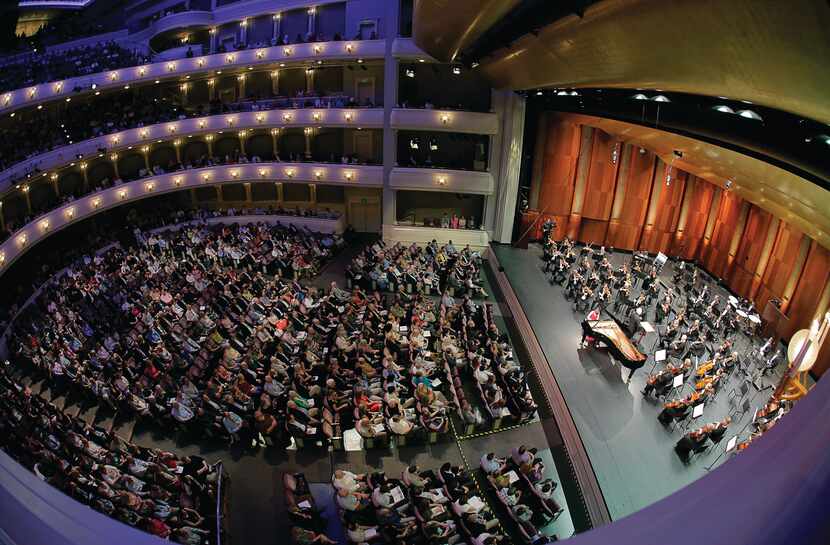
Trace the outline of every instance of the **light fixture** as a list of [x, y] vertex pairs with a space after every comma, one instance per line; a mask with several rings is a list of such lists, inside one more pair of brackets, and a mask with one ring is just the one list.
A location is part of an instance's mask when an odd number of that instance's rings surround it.
[[755, 112], [751, 110], [745, 109], [746, 110], [741, 110], [737, 112], [741, 117], [758, 121], [763, 121], [763, 119], [760, 115]]
[[354, 48], [354, 47], [352, 43], [349, 43], [345, 44], [345, 49], [348, 53], [352, 53]]
[[263, 168], [260, 168], [258, 171], [259, 176], [262, 178], [263, 178], [267, 176], [267, 169]]
[[50, 223], [48, 219], [45, 219], [40, 222], [40, 228], [42, 232], [48, 232], [48, 231], [50, 227]]
[[123, 200], [126, 198], [127, 194], [127, 193], [126, 189], [120, 189], [118, 193], [119, 199]]
[[632, 98], [638, 100], [648, 100], [648, 98], [645, 94], [639, 93], [634, 95], [633, 94]]
[[291, 168], [287, 168], [285, 171], [285, 174], [287, 178], [292, 179], [295, 175], [295, 169]]
[[260, 113], [258, 113], [255, 117], [257, 123], [261, 123], [263, 122], [265, 118], [264, 114]]
[[203, 67], [205, 63], [205, 59], [204, 58], [200, 58], [197, 60], [197, 64], [199, 67]]
[[312, 119], [315, 121], [320, 121], [322, 116], [320, 112], [313, 112], [312, 115]]
[[7, 93], [8, 94], [4, 95], [4, 100], [3, 98], [4, 105], [9, 105], [11, 101], [12, 97], [11, 94]]
[[263, 49], [259, 49], [261, 50], [257, 50], [256, 55], [258, 59], [263, 59], [265, 56], [265, 50]]
[[206, 126], [206, 120], [203, 119], [198, 122], [198, 126], [200, 129], [204, 129]]
[[314, 15], [316, 12], [316, 8], [314, 7], [310, 7], [308, 10], [308, 14], [310, 15]]
[[235, 124], [236, 120], [235, 117], [230, 116], [226, 118], [226, 122], [229, 127], [231, 127]]
[[155, 182], [151, 181], [145, 184], [145, 191], [147, 192], [151, 192], [154, 190], [155, 186]]
[[56, 93], [60, 93], [62, 90], [63, 86], [63, 82], [56, 82], [54, 86], [54, 92]]
[[272, 16], [272, 18], [275, 20], [280, 20], [281, 18], [281, 13], [277, 13]]
[[230, 173], [232, 178], [237, 179], [239, 176], [239, 171], [235, 169], [233, 170], [231, 170]]
[[284, 113], [282, 117], [283, 117], [283, 121], [287, 123], [287, 122], [291, 122], [292, 118], [292, 114], [288, 113]]
[[146, 72], [146, 67], [143, 66], [138, 68], [138, 73], [141, 77], [145, 76]]
[[118, 73], [116, 72], [111, 72], [110, 75], [110, 80], [112, 81], [116, 81], [118, 78]]
[[651, 98], [651, 100], [657, 102], [670, 102], [670, 99], [668, 98], [664, 95], [657, 95]]
[[28, 193], [30, 189], [28, 185], [23, 185], [21, 188], [21, 189], [24, 193]]
[[316, 170], [315, 169], [314, 174], [316, 180], [320, 180], [321, 179], [323, 174], [322, 171], [318, 170]]
[[67, 219], [71, 220], [74, 219], [75, 213], [75, 209], [74, 207], [70, 207], [65, 211], [65, 215]]
[[245, 138], [247, 135], [247, 131], [243, 129], [238, 132], [238, 136], [241, 138]]
[[344, 174], [344, 178], [348, 181], [350, 182], [353, 181], [354, 177], [354, 172], [352, 171], [345, 171]]
[[318, 44], [313, 47], [313, 52], [316, 54], [321, 54], [323, 50], [322, 46]]
[[424, 63], [425, 61], [425, 59], [421, 58], [419, 59], [418, 60], [419, 63]]
[[88, 164], [84, 161], [85, 162], [81, 162], [79, 166], [82, 171], [86, 170], [88, 166]]
[[167, 68], [169, 72], [171, 72], [175, 71], [176, 67], [176, 63], [174, 62], [170, 62], [167, 64]]
[[456, 75], [460, 75], [461, 73], [461, 67], [459, 66], [453, 66], [452, 71], [453, 74]]
[[354, 117], [354, 116], [353, 112], [346, 112], [345, 111], [344, 116], [345, 121], [350, 122], [352, 122]]
[[210, 179], [210, 173], [204, 173], [202, 176], [203, 181], [208, 182]]
[[283, 54], [287, 57], [292, 55], [293, 51], [294, 50], [290, 47], [285, 47], [283, 50]]
[[92, 207], [96, 209], [100, 207], [101, 203], [101, 201], [100, 197], [95, 197], [97, 198], [93, 198], [91, 202], [92, 206]]
[[446, 186], [447, 184], [447, 180], [446, 176], [440, 175], [439, 175], [436, 180], [438, 185], [442, 186]]
[[718, 105], [713, 108], [713, 109], [720, 112], [724, 113], [735, 114], [734, 110], [730, 107], [726, 105]]
[[58, 174], [56, 173], [52, 173], [50, 176], [50, 180], [55, 181], [58, 179]]
[[234, 62], [235, 58], [236, 57], [232, 54], [228, 54], [226, 57], [226, 61], [228, 64], [232, 64]]
[[307, 135], [309, 135], [312, 133], [313, 129], [310, 127], [305, 127], [304, 129], [304, 133]]
[[619, 149], [618, 151], [619, 143], [615, 143], [611, 153], [611, 163], [615, 165], [616, 165], [618, 159]]
[[442, 113], [440, 116], [441, 123], [445, 125], [449, 123], [450, 119], [450, 118], [449, 114], [445, 113]]
[[279, 71], [277, 70], [272, 70], [270, 74], [272, 78], [277, 78], [279, 75]]
[[5, 254], [4, 252], [0, 252], [0, 265], [3, 265], [5, 262]]
[[146, 139], [148, 135], [148, 130], [146, 129], [142, 129], [139, 131], [139, 135], [141, 139]]
[[[150, 149], [151, 148], [147, 145], [145, 145], [141, 147], [142, 154], [143, 152], [145, 155], [149, 153]], [[174, 145], [177, 145], [178, 140], [176, 140], [175, 142], [174, 140]]]
[[212, 134], [207, 134], [205, 137], [205, 138], [208, 142], [212, 142], [214, 139], [214, 135]]
[[174, 185], [177, 187], [180, 187], [183, 181], [181, 176], [176, 176], [173, 181], [174, 181]]
[[175, 126], [177, 125], [168, 125], [167, 128], [167, 132], [169, 132], [171, 134], [175, 134], [178, 129], [179, 128]]
[[181, 140], [177, 138], [173, 141], [173, 145], [176, 147], [180, 146], [182, 142], [181, 141]]
[[118, 135], [114, 135], [111, 139], [112, 145], [118, 145], [120, 142], [120, 136]]
[[730, 190], [732, 188], [733, 182], [732, 180], [728, 180], [727, 178], [724, 185], [726, 190]]
[[114, 162], [118, 160], [118, 156], [119, 157], [117, 153], [112, 153], [110, 156], [110, 160]]
[[280, 130], [277, 128], [273, 128], [270, 130], [270, 134], [273, 136], [275, 136], [279, 134]]
[[361, 58], [358, 58], [357, 61], [358, 64], [363, 64], [364, 62], [365, 61]]
[[244, 19], [240, 21], [240, 26], [245, 27], [246, 27], [248, 23], [247, 24], [247, 19]]
[[241, 74], [237, 76], [237, 80], [240, 81], [245, 81], [245, 74]]
[[22, 233], [17, 239], [19, 246], [24, 247], [26, 246], [28, 241], [28, 237], [26, 233]]
[[214, 86], [215, 84], [215, 80], [214, 78], [210, 78], [207, 82], [209, 86]]

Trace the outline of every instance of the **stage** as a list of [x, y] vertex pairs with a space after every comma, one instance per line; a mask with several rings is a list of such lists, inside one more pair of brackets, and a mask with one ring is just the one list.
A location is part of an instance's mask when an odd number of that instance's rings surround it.
[[[542, 269], [541, 247], [533, 243], [527, 251], [505, 245], [492, 246], [533, 328], [567, 403], [591, 462], [612, 518], [619, 519], [677, 491], [706, 473], [705, 467], [715, 459], [726, 442], [685, 465], [672, 449], [684, 432], [679, 429], [671, 432], [657, 421], [662, 403], [640, 393], [654, 361], [651, 356], [642, 369], [638, 370], [627, 385], [624, 381], [629, 371], [612, 362], [604, 351], [578, 348], [582, 334], [580, 322], [585, 316], [572, 312], [572, 303], [564, 298], [562, 287], [549, 282]], [[689, 430], [722, 419], [733, 410], [728, 399], [730, 391], [740, 385], [736, 372], [706, 407], [704, 415], [689, 425]], [[742, 430], [752, 418], [755, 408], [764, 404], [771, 393], [771, 389], [760, 391], [749, 388], [750, 410], [739, 418], [734, 419], [726, 434], [726, 439]], [[641, 351], [650, 355], [656, 336], [650, 333], [640, 345]], [[663, 269], [660, 279], [666, 286], [671, 284], [672, 262]], [[610, 258], [615, 269], [631, 255], [619, 253]], [[735, 344], [738, 352], [748, 345], [748, 339], [739, 333]], [[772, 385], [784, 368], [780, 363], [775, 372], [763, 380]], [[728, 292], [718, 287], [714, 292], [724, 300]], [[719, 464], [729, 457], [721, 456]], [[648, 317], [653, 320], [653, 307]], [[684, 395], [690, 393], [687, 385]]]

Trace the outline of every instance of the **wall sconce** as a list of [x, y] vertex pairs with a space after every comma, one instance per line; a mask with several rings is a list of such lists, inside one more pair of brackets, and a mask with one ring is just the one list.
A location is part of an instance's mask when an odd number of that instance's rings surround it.
[[114, 162], [118, 160], [118, 156], [119, 157], [117, 153], [112, 153], [110, 156], [110, 160]]
[[111, 138], [112, 145], [118, 145], [120, 142], [120, 136], [116, 135]]
[[19, 236], [17, 240], [20, 247], [24, 247], [27, 245], [28, 239], [27, 235], [24, 233]]
[[354, 118], [354, 116], [353, 112], [348, 112], [344, 113], [344, 118], [346, 122], [352, 122]]
[[58, 174], [56, 173], [52, 173], [50, 176], [50, 180], [55, 181], [57, 181], [58, 177]]
[[316, 12], [316, 8], [314, 7], [310, 7], [308, 10], [308, 14], [310, 15], [314, 15]]
[[79, 166], [82, 171], [86, 170], [88, 166], [89, 165], [85, 162], [81, 162]]
[[232, 54], [228, 54], [226, 57], [226, 63], [231, 64], [234, 62], [235, 58], [236, 57]]
[[150, 147], [147, 145], [145, 145], [141, 147], [141, 150], [144, 155], [148, 154], [150, 150]]
[[181, 176], [178, 176], [174, 178], [174, 184], [176, 187], [180, 187], [183, 181]]
[[304, 133], [307, 135], [311, 135], [313, 131], [314, 130], [310, 127], [305, 127], [304, 129]]
[[233, 170], [231, 170], [230, 173], [232, 178], [237, 179], [239, 176], [239, 171], [235, 169]]
[[211, 28], [209, 31], [210, 34], [215, 34], [216, 32], [216, 28], [214, 27], [215, 28]]
[[21, 188], [21, 189], [24, 193], [28, 193], [30, 189], [28, 185], [23, 185]]
[[446, 186], [447, 184], [447, 180], [446, 176], [438, 176], [436, 179], [438, 185], [441, 186]]
[[272, 18], [275, 20], [280, 20], [281, 18], [281, 13], [277, 13], [272, 16]]
[[317, 169], [314, 173], [314, 176], [316, 180], [320, 180], [321, 179], [323, 175], [322, 171], [318, 170]]
[[247, 137], [247, 130], [243, 130], [245, 129], [241, 130], [238, 133], [239, 138], [243, 139]]
[[449, 114], [444, 113], [440, 115], [440, 119], [443, 124], [445, 125], [449, 123], [450, 119], [450, 118]]
[[141, 77], [145, 76], [146, 72], [146, 67], [142, 67], [144, 66], [138, 68], [138, 73]]
[[202, 176], [202, 178], [204, 182], [208, 182], [210, 179], [210, 173], [204, 173]]
[[112, 81], [116, 81], [118, 78], [118, 74], [117, 72], [114, 72], [110, 73], [110, 80]]
[[237, 76], [237, 80], [240, 81], [245, 81], [245, 74], [241, 74]]
[[168, 131], [171, 135], [177, 132], [177, 126], [175, 125], [169, 125], [168, 127]]
[[5, 262], [5, 253], [1, 252], [0, 253], [0, 266], [2, 266]]
[[352, 53], [354, 48], [353, 44], [352, 43], [348, 43], [345, 45], [345, 49], [348, 53]]
[[48, 231], [50, 227], [50, 223], [48, 219], [45, 219], [40, 222], [40, 228], [42, 232], [46, 232]]
[[244, 19], [240, 21], [240, 26], [244, 27], [247, 26], [247, 19]]
[[263, 59], [265, 56], [266, 51], [263, 49], [259, 49], [261, 50], [257, 50], [256, 55], [257, 59]]
[[197, 125], [199, 129], [204, 129], [206, 125], [206, 121], [203, 119], [204, 120], [200, 120]]
[[352, 182], [354, 179], [354, 172], [352, 171], [347, 171], [343, 173], [345, 178], [348, 182]]
[[179, 140], [178, 138], [173, 141], [173, 145], [176, 147], [179, 147], [181, 144], [182, 143], [180, 139]]
[[155, 182], [147, 182], [145, 185], [145, 191], [148, 192], [152, 192], [155, 188]]
[[263, 168], [258, 169], [258, 173], [261, 178], [265, 178], [266, 177], [268, 172], [267, 169]]
[[169, 62], [167, 65], [168, 72], [174, 72], [176, 68], [176, 66], [175, 62]]
[[263, 123], [263, 122], [265, 118], [264, 114], [260, 113], [255, 116], [255, 118], [257, 123]]
[[186, 93], [189, 89], [189, 84], [187, 83], [182, 83], [180, 86], [180, 88], [181, 92]]
[[288, 113], [284, 113], [282, 117], [283, 117], [283, 121], [287, 123], [292, 121], [292, 114]]
[[121, 189], [118, 193], [119, 199], [124, 200], [126, 197], [127, 193], [126, 189]]
[[289, 57], [287, 56], [291, 56], [293, 53], [293, 48], [289, 47], [285, 47], [283, 50], [284, 56]]
[[69, 208], [65, 211], [65, 215], [68, 220], [70, 220], [74, 219], [75, 213], [75, 209], [76, 208], [73, 207]]
[[227, 119], [226, 117], [226, 122], [229, 127], [231, 127], [235, 124], [235, 120], [236, 121], [234, 117], [228, 117]]
[[290, 179], [293, 179], [295, 175], [295, 169], [291, 168], [289, 168], [285, 170], [286, 177]]
[[57, 82], [54, 86], [54, 91], [56, 94], [61, 92], [63, 87], [63, 82]]
[[318, 44], [313, 47], [313, 50], [315, 54], [321, 54], [323, 50], [322, 46]]
[[92, 199], [91, 203], [93, 208], [96, 209], [100, 207], [101, 203], [101, 199], [99, 197], [95, 197], [97, 198]]
[[142, 129], [139, 131], [139, 135], [141, 139], [145, 139], [148, 137], [148, 133], [149, 134], [147, 129]]
[[280, 130], [281, 129], [276, 128], [272, 128], [270, 132], [270, 133], [272, 136], [276, 136], [279, 134]]
[[4, 97], [3, 99], [4, 105], [9, 105], [11, 101], [12, 97], [13, 96], [9, 93], [7, 93]]
[[32, 87], [34, 88], [29, 89], [28, 96], [29, 99], [34, 99], [34, 98], [36, 94], [36, 88]]
[[213, 134], [209, 134], [205, 136], [206, 140], [206, 141], [211, 142], [214, 140], [214, 136]]
[[205, 63], [205, 59], [204, 58], [200, 58], [197, 60], [197, 64], [199, 67], [203, 67]]
[[313, 112], [312, 115], [312, 119], [315, 121], [320, 121], [322, 116], [323, 115], [319, 112]]

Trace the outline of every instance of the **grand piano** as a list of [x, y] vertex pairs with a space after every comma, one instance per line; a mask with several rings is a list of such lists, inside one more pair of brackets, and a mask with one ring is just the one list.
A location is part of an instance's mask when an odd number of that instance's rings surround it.
[[645, 364], [647, 357], [638, 350], [625, 333], [623, 329], [616, 320], [585, 320], [581, 323], [583, 331], [583, 344], [588, 337], [594, 338], [594, 344], [601, 342], [606, 346], [613, 357], [630, 370], [628, 377], [629, 381], [635, 371]]

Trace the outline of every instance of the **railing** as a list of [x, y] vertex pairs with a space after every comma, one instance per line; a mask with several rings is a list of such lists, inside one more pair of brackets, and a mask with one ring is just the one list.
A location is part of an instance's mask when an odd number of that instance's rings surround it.
[[468, 171], [437, 168], [411, 168], [397, 167], [392, 169], [389, 182], [391, 187], [398, 189], [451, 192], [456, 193], [490, 195], [494, 193], [495, 183], [492, 173], [486, 172]]
[[151, 176], [98, 191], [72, 201], [41, 215], [13, 233], [11, 237], [0, 245], [0, 274], [37, 242], [79, 220], [118, 206], [160, 194], [226, 183], [291, 183], [298, 182], [357, 187], [383, 187], [383, 166], [377, 166], [313, 163], [294, 163], [268, 162], [225, 165], [185, 170]]
[[145, 144], [151, 145], [161, 139], [174, 140], [181, 137], [225, 131], [318, 126], [350, 128], [381, 128], [383, 124], [383, 110], [363, 108], [307, 108], [230, 113], [161, 123], [122, 131], [89, 139], [42, 153], [0, 172], [0, 192], [7, 190], [15, 181], [35, 172], [44, 172], [77, 161], [78, 157], [97, 156], [100, 149], [115, 151]]
[[290, 63], [300, 65], [309, 61], [325, 60], [346, 61], [383, 58], [385, 53], [385, 42], [381, 40], [350, 41], [307, 43], [251, 49], [155, 63], [113, 70], [57, 81], [44, 83], [0, 94], [0, 113], [7, 114], [20, 108], [28, 107], [54, 100], [69, 99], [81, 93], [90, 93], [96, 90], [120, 88], [131, 85], [171, 79], [177, 80], [186, 75], [222, 70]]
[[391, 117], [391, 123], [394, 128], [403, 130], [412, 129], [418, 130], [425, 126], [433, 127], [432, 130], [438, 131], [459, 133], [493, 135], [498, 133], [499, 125], [498, 115], [494, 113], [486, 113], [450, 110], [397, 108], [392, 110]]

